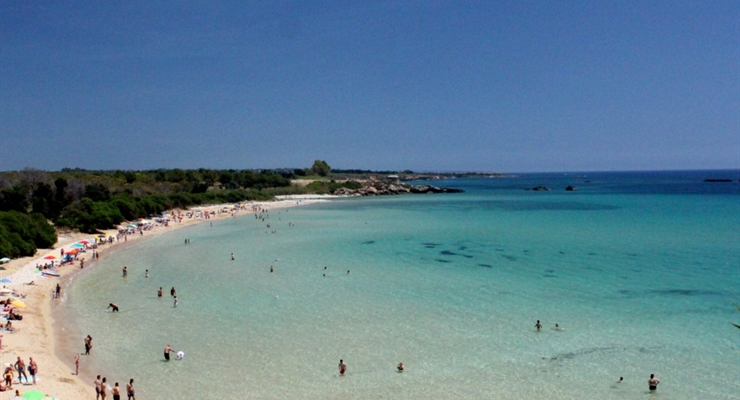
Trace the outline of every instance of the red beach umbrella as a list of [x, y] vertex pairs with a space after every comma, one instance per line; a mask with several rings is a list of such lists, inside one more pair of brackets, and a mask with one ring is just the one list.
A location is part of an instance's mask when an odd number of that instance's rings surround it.
[[52, 260], [58, 258], [56, 255], [49, 255], [43, 258], [47, 260]]

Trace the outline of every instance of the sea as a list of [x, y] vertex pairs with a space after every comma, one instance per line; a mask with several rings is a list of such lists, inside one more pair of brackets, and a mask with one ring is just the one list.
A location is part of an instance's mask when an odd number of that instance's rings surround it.
[[[81, 357], [81, 371], [90, 383], [98, 373], [123, 386], [133, 377], [139, 399], [740, 399], [740, 330], [731, 324], [740, 322], [740, 170], [723, 171], [603, 172], [522, 174], [499, 178], [478, 177], [414, 183], [464, 189], [463, 193], [348, 198], [200, 223], [116, 250], [74, 278], [65, 296], [60, 322], [65, 337], [72, 338], [64, 356], [70, 360], [83, 349], [83, 336], [93, 336], [93, 354]], [[167, 344], [185, 356], [164, 361], [163, 350]], [[647, 382], [651, 373], [661, 380], [656, 392], [649, 392]], [[344, 377], [337, 372], [340, 358], [348, 367]], [[105, 311], [111, 301], [121, 307], [118, 313]], [[703, 182], [707, 178], [727, 178], [733, 182]], [[175, 307], [170, 291], [174, 286], [179, 304]], [[529, 190], [540, 185], [552, 190]]]

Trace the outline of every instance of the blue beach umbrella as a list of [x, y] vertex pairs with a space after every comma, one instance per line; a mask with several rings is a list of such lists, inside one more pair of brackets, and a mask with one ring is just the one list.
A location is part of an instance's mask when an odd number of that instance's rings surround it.
[[11, 280], [7, 278], [2, 278], [4, 279], [0, 279], [0, 283], [12, 283], [12, 281]]

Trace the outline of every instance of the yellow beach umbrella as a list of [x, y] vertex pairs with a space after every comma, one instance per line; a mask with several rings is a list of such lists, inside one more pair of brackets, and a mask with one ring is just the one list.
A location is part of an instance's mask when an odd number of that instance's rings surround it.
[[27, 307], [25, 303], [22, 301], [18, 299], [13, 299], [11, 302], [12, 305], [19, 308], [25, 308]]

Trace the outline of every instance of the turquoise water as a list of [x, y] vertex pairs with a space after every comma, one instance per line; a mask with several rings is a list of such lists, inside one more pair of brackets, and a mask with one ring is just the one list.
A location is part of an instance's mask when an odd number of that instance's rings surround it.
[[[139, 398], [368, 399], [546, 398], [551, 399], [604, 398], [736, 399], [740, 390], [740, 331], [729, 323], [740, 323], [740, 314], [732, 304], [740, 301], [740, 190], [737, 171], [704, 172], [544, 174], [502, 179], [448, 180], [441, 184], [466, 189], [466, 193], [349, 199], [270, 212], [266, 223], [250, 214], [181, 229], [112, 253], [95, 267], [77, 277], [67, 294], [68, 337], [94, 336], [93, 356], [82, 358], [88, 375], [103, 374], [112, 383], [135, 378]], [[187, 354], [182, 361], [163, 362], [162, 349], [168, 343]], [[646, 381], [653, 372], [663, 381], [655, 395], [648, 395]], [[701, 183], [705, 177], [734, 177], [735, 183]], [[348, 364], [347, 377], [337, 376], [339, 358]], [[121, 306], [121, 313], [103, 312], [109, 301]], [[180, 305], [175, 309], [168, 289], [176, 287]], [[554, 188], [548, 192], [524, 191], [539, 184]], [[400, 360], [407, 366], [403, 374], [394, 371]], [[539, 334], [533, 327], [539, 319], [545, 327]], [[128, 266], [129, 277], [121, 278], [122, 265]], [[566, 185], [578, 186], [577, 192], [564, 192]], [[157, 299], [156, 290], [162, 286], [166, 296]], [[553, 330], [555, 322], [566, 330]], [[626, 383], [614, 384], [621, 375]]]

